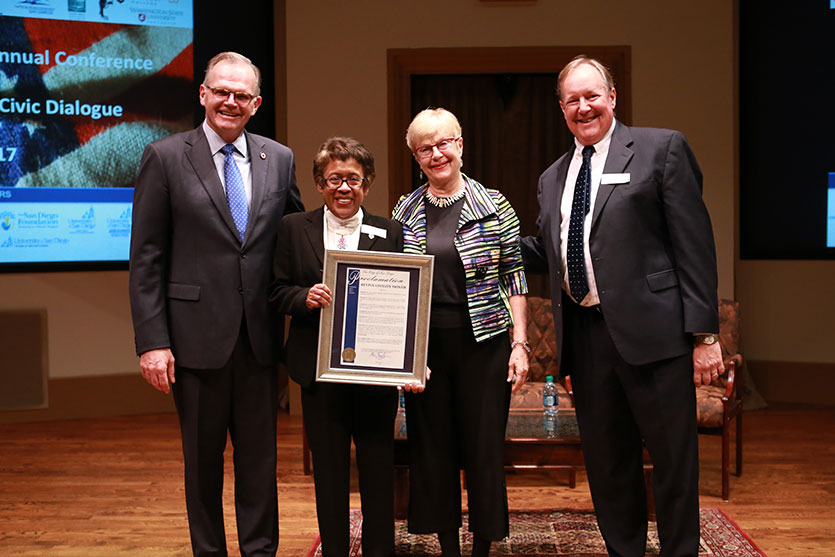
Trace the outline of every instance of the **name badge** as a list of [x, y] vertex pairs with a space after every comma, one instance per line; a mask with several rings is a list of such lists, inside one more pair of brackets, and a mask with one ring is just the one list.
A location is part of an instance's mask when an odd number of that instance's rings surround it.
[[361, 233], [366, 233], [372, 240], [377, 236], [384, 239], [387, 237], [387, 232], [385, 229], [376, 227], [366, 224], [361, 224]]
[[609, 184], [610, 185], [624, 184], [629, 183], [630, 179], [630, 173], [612, 173], [606, 174], [602, 174], [600, 184], [603, 185]]

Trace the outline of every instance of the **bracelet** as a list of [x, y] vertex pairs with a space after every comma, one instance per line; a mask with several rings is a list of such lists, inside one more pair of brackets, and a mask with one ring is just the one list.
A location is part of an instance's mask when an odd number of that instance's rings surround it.
[[512, 341], [511, 345], [511, 349], [513, 349], [517, 346], [521, 345], [525, 350], [527, 353], [531, 353], [531, 348], [527, 340], [523, 341]]

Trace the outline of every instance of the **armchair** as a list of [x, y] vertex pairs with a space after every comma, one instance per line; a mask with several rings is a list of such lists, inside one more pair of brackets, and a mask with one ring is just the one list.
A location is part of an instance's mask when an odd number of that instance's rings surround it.
[[542, 388], [545, 382], [545, 375], [552, 375], [557, 383], [559, 405], [560, 409], [573, 408], [573, 400], [570, 389], [564, 380], [559, 380], [559, 373], [557, 361], [557, 342], [551, 307], [551, 299], [528, 296], [527, 301], [527, 335], [531, 350], [529, 357], [529, 364], [530, 368], [527, 381], [511, 398], [511, 411], [520, 410], [542, 410]]
[[726, 371], [708, 385], [696, 388], [697, 408], [697, 421], [700, 433], [715, 435], [721, 435], [722, 439], [722, 498], [727, 501], [729, 497], [729, 480], [731, 421], [736, 420], [736, 439], [735, 443], [736, 457], [735, 475], [740, 477], [742, 470], [743, 434], [742, 436], [744, 371], [742, 356], [738, 353], [739, 343], [739, 302], [723, 299], [719, 302], [720, 342]]
[[[710, 384], [696, 388], [697, 406], [697, 421], [700, 433], [722, 436], [722, 498], [728, 500], [729, 495], [729, 455], [732, 420], [736, 420], [736, 476], [742, 474], [742, 451], [743, 441], [742, 430], [743, 358], [738, 352], [739, 342], [739, 302], [724, 299], [719, 302], [720, 342], [726, 371]], [[531, 352], [529, 357], [530, 367], [528, 381], [511, 399], [511, 410], [538, 410], [542, 408], [541, 393], [545, 375], [559, 376], [557, 361], [557, 344], [551, 311], [551, 300], [530, 296], [528, 300], [528, 312], [527, 329]], [[569, 376], [558, 382], [559, 408], [573, 408], [573, 392]]]

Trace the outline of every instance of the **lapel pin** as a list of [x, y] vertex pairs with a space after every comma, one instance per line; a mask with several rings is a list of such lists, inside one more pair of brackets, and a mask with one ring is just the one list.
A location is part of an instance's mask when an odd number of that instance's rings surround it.
[[264, 152], [260, 152], [260, 157], [262, 160], [266, 160], [267, 156], [266, 155]]

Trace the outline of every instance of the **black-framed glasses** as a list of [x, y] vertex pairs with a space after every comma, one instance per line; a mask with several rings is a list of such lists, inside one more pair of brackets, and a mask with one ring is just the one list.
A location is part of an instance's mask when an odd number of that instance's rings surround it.
[[343, 183], [347, 183], [350, 188], [355, 189], [360, 187], [366, 180], [366, 178], [354, 175], [343, 177], [337, 175], [333, 175], [323, 179], [326, 186], [332, 189], [337, 189], [341, 187]]
[[233, 91], [223, 88], [217, 88], [206, 85], [206, 88], [219, 100], [225, 100], [231, 95], [233, 95], [236, 102], [242, 105], [248, 104], [256, 96], [247, 92], [241, 91]]
[[435, 148], [442, 152], [445, 152], [449, 150], [455, 142], [460, 139], [460, 136], [456, 137], [446, 138], [434, 144], [422, 145], [414, 150], [415, 155], [422, 159], [429, 158], [432, 154]]

